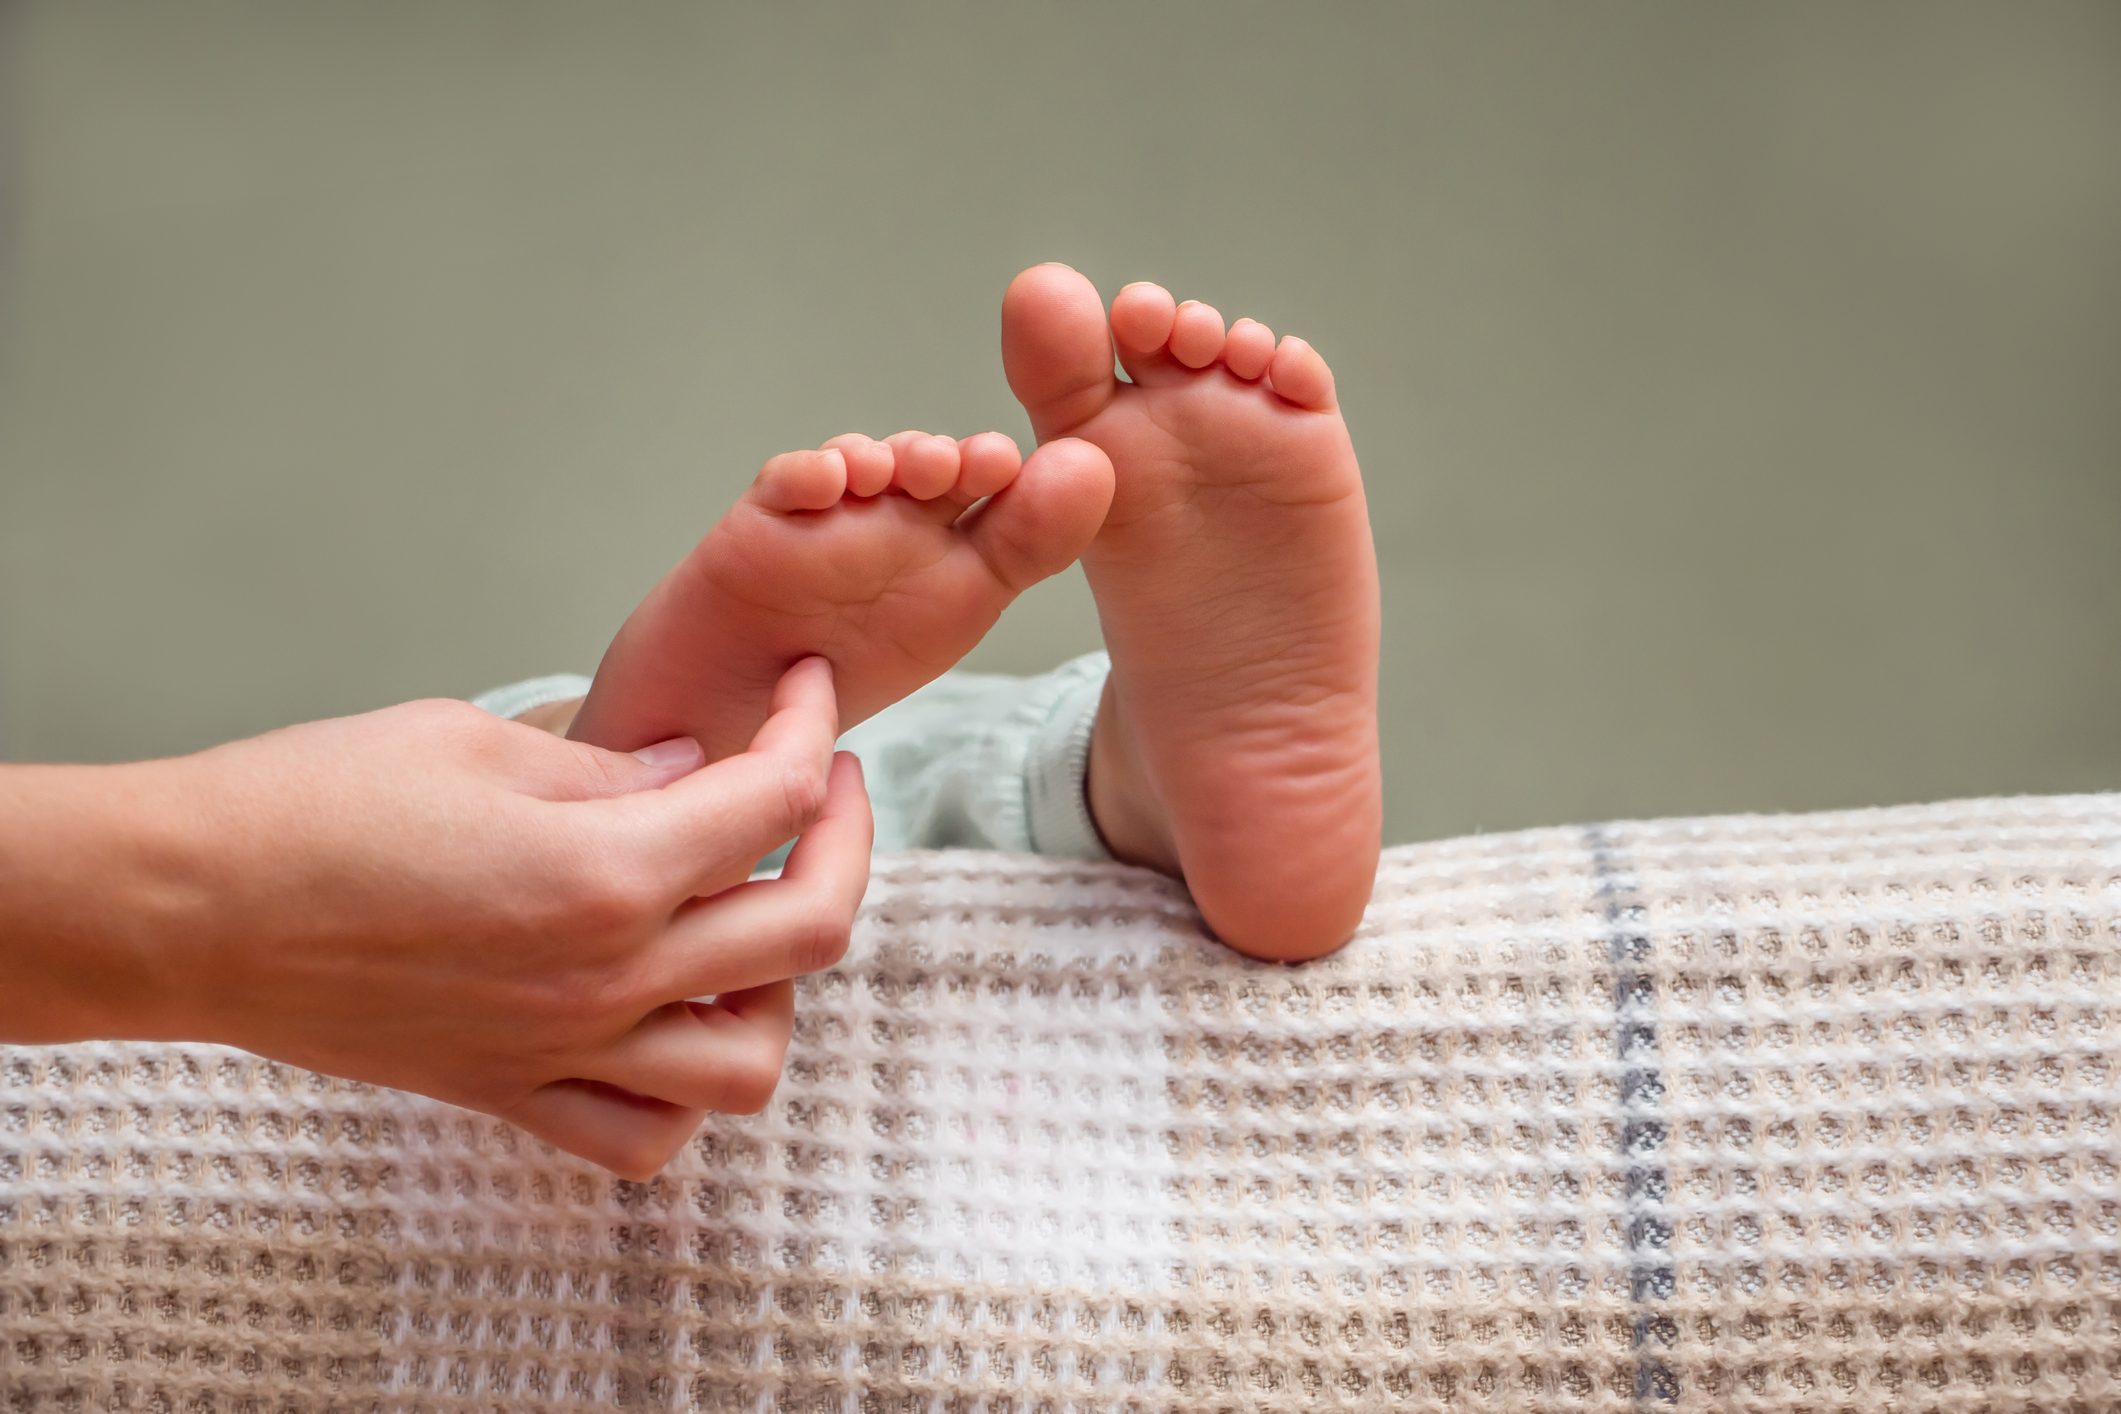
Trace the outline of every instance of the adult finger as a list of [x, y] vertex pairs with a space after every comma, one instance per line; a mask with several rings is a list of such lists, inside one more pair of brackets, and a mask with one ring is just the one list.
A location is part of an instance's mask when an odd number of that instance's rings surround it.
[[867, 887], [874, 833], [873, 816], [858, 760], [844, 751], [834, 759], [825, 809], [792, 850], [778, 879], [752, 881], [687, 905], [656, 945], [657, 957], [650, 965], [663, 979], [664, 994], [683, 997], [717, 994], [814, 972], [833, 965], [844, 955], [855, 916]]
[[697, 769], [706, 759], [699, 744], [685, 736], [653, 743], [631, 752], [612, 751], [569, 740], [523, 722], [500, 717], [466, 702], [438, 698], [388, 709], [392, 716], [412, 730], [424, 732], [459, 763], [476, 769], [495, 770], [513, 787], [537, 799], [559, 802], [587, 800], [661, 788]]
[[563, 1150], [583, 1157], [625, 1178], [646, 1181], [686, 1146], [705, 1116], [705, 1111], [685, 1108], [594, 1080], [570, 1079], [543, 1085], [502, 1117]]
[[633, 752], [616, 752], [539, 732], [524, 763], [524, 789], [537, 798], [562, 802], [601, 799], [661, 789], [697, 771], [705, 763], [705, 752], [694, 738], [679, 737], [647, 746]]
[[837, 728], [837, 709], [828, 662], [810, 657], [794, 665], [776, 686], [769, 716], [746, 751], [703, 768], [659, 790], [642, 792], [607, 804], [631, 849], [676, 900], [721, 891], [746, 878], [762, 857], [809, 827], [823, 808]]
[[776, 1086], [794, 1026], [794, 984], [784, 980], [757, 988], [725, 993], [712, 1002], [682, 1001], [658, 1008], [586, 1066], [597, 1079], [683, 1108], [752, 1115], [765, 1108]]
[[768, 718], [753, 736], [745, 754], [778, 754], [815, 763], [821, 782], [838, 734], [837, 703], [831, 664], [825, 658], [812, 656], [798, 661], [781, 676], [770, 699]]

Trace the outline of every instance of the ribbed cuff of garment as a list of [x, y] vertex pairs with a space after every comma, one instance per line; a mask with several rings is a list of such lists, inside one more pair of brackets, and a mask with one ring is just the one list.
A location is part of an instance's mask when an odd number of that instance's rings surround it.
[[1042, 691], [1029, 706], [1040, 715], [1028, 744], [1024, 767], [1027, 830], [1033, 852], [1052, 857], [1097, 860], [1113, 858], [1096, 827], [1087, 799], [1087, 770], [1094, 724], [1109, 666], [1108, 656], [1100, 651], [1071, 661], [1041, 682]]
[[1102, 652], [1079, 658], [1043, 675], [1027, 678], [954, 670], [846, 733], [840, 745], [860, 754], [867, 772], [875, 818], [877, 850], [964, 848], [1037, 853], [1083, 859], [1110, 858], [1090, 818], [1084, 792], [1091, 731], [1108, 664]]
[[537, 707], [586, 696], [591, 680], [586, 676], [571, 673], [539, 677], [496, 688], [471, 699], [474, 705], [502, 717], [513, 719]]

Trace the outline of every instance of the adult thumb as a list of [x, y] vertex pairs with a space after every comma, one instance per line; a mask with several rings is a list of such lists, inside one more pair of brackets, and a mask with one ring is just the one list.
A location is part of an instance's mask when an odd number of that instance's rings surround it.
[[630, 786], [629, 790], [656, 789], [687, 776], [705, 764], [705, 751], [695, 739], [682, 736], [651, 744], [628, 754], [639, 766], [641, 783]]
[[582, 743], [553, 738], [553, 742], [566, 748], [564, 765], [559, 765], [558, 779], [550, 781], [549, 791], [560, 799], [587, 800], [613, 797], [660, 789], [697, 771], [705, 762], [704, 751], [693, 738], [679, 737], [649, 745], [631, 753], [609, 751]]

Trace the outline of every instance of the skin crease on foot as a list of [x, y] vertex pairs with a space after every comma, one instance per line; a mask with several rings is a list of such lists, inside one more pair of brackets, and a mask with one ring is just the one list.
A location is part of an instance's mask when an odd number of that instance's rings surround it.
[[1082, 557], [1113, 663], [1092, 744], [1089, 789], [1092, 812], [1117, 855], [1182, 875], [1211, 929], [1251, 956], [1293, 962], [1337, 949], [1356, 929], [1373, 886], [1382, 826], [1376, 691], [1380, 640], [1379, 583], [1361, 476], [1326, 362], [1306, 343], [1244, 318], [1227, 327], [1217, 310], [1141, 283], [1120, 290], [1108, 315], [1094, 285], [1074, 269], [1049, 263], [1022, 272], [1007, 290], [1001, 319], [1005, 374], [1042, 444], [1082, 439], [1110, 455], [1116, 482], [1109, 515]]
[[1112, 496], [1112, 470], [1104, 453], [1084, 442], [1059, 439], [1023, 460], [1010, 438], [990, 431], [962, 441], [910, 430], [881, 441], [856, 433], [770, 459], [741, 500], [646, 597], [614, 638], [566, 735], [621, 752], [684, 735], [700, 742], [710, 763], [741, 750], [765, 719], [774, 686], [792, 663], [815, 654], [831, 661], [843, 731], [952, 667], [987, 632], [1018, 592], [1072, 564], [1103, 521]]

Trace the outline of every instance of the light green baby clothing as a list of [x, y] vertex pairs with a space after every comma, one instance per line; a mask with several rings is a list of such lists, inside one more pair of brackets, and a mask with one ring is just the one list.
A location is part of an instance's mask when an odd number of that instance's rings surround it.
[[[1085, 779], [1092, 727], [1109, 663], [1105, 653], [1092, 653], [1041, 676], [1026, 678], [965, 672], [951, 672], [844, 734], [839, 745], [861, 757], [874, 812], [877, 850], [964, 847], [1082, 859], [1110, 859], [1087, 808]], [[564, 673], [512, 684], [473, 699], [480, 707], [506, 717], [586, 694], [589, 678]], [[785, 848], [765, 863], [778, 864]]]

